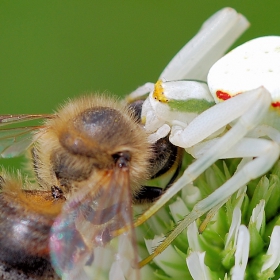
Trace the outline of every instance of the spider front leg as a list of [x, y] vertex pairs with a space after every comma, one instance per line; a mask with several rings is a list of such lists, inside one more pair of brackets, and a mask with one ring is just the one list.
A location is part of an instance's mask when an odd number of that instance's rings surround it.
[[256, 140], [256, 144], [255, 149], [257, 158], [253, 160], [248, 163], [239, 171], [234, 175], [223, 185], [207, 197], [196, 204], [193, 209], [176, 227], [164, 240], [154, 251], [152, 254], [142, 261], [140, 263], [140, 267], [141, 267], [148, 263], [159, 254], [166, 249], [175, 238], [185, 229], [192, 223], [212, 208], [217, 206], [221, 207], [223, 203], [225, 203], [230, 196], [240, 188], [245, 185], [250, 181], [262, 175], [268, 171], [279, 157], [279, 146], [274, 142], [268, 140], [260, 139], [252, 139]]
[[[180, 146], [183, 143], [190, 143], [196, 139], [203, 140], [210, 135], [223, 126], [235, 120], [237, 120], [230, 130], [224, 135], [206, 152], [186, 169], [182, 176], [165, 193], [155, 204], [136, 221], [135, 225], [138, 225], [151, 216], [159, 209], [175, 194], [185, 186], [196, 178], [212, 164], [217, 160], [221, 158], [236, 145], [238, 145], [249, 131], [258, 125], [264, 117], [268, 111], [271, 101], [270, 93], [262, 87], [255, 90], [243, 93], [235, 97], [213, 107], [201, 114], [191, 122], [187, 128], [179, 133], [175, 133], [174, 138], [180, 142]], [[140, 262], [140, 266], [145, 265], [164, 250], [183, 230], [209, 210], [225, 200], [241, 187], [248, 183], [250, 180], [262, 175], [268, 171], [279, 157], [279, 146], [274, 142], [260, 139], [260, 144], [256, 149], [256, 154], [257, 158], [248, 163], [229, 180], [225, 184], [195, 206], [192, 211], [156, 249], [152, 255]], [[190, 127], [194, 127], [193, 122], [198, 129], [188, 130]], [[191, 140], [187, 139], [187, 129], [190, 133], [189, 135]], [[205, 124], [205, 120], [209, 120], [209, 124]], [[258, 148], [261, 149], [257, 152]]]
[[[169, 140], [174, 144], [181, 147], [187, 148], [199, 143], [203, 140], [234, 120], [239, 119], [235, 126], [228, 131], [225, 135], [218, 140], [214, 146], [187, 168], [182, 176], [178, 179], [174, 185], [165, 192], [158, 201], [154, 204], [135, 221], [135, 226], [140, 225], [160, 209], [168, 200], [185, 186], [193, 181], [211, 165], [217, 160], [223, 157], [224, 154], [241, 139], [246, 135], [248, 131], [258, 124], [268, 110], [271, 101], [270, 94], [263, 87], [255, 90], [241, 94], [222, 103], [216, 105], [205, 111], [199, 115], [184, 129], [176, 127], [172, 127], [172, 133]], [[243, 125], [246, 123], [250, 124], [250, 126]]]

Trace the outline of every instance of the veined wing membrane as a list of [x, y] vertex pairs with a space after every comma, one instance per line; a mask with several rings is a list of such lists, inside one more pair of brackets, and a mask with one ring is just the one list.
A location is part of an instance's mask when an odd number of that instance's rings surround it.
[[[133, 226], [132, 207], [132, 202], [129, 177], [129, 170], [118, 169], [117, 167], [111, 170], [107, 170], [100, 180], [89, 185], [78, 191], [67, 202], [64, 207], [60, 216], [56, 219], [51, 231], [50, 246], [52, 263], [58, 273], [67, 279], [119, 279], [140, 280], [139, 271], [137, 268], [137, 260], [138, 262], [135, 234]], [[114, 238], [113, 232], [123, 227], [129, 228], [124, 235]]]
[[17, 123], [25, 121], [29, 121], [38, 119], [42, 119], [53, 118], [54, 115], [48, 114], [26, 114], [10, 115], [6, 114], [8, 115], [0, 115], [0, 126], [2, 126], [10, 124]]
[[[36, 140], [38, 135], [37, 136], [35, 132], [39, 130], [43, 126], [29, 126], [25, 127], [20, 127], [12, 128], [0, 129], [0, 156], [4, 158], [9, 158], [17, 156], [21, 154]], [[8, 125], [17, 123], [25, 121], [31, 121], [31, 120], [51, 118], [54, 116], [47, 114], [34, 115], [24, 114], [19, 115], [0, 115], [0, 126]]]
[[36, 131], [41, 127], [24, 127], [22, 128], [14, 128], [2, 130], [0, 130], [0, 154], [2, 158], [10, 158], [21, 155], [37, 138], [34, 134], [31, 133]]

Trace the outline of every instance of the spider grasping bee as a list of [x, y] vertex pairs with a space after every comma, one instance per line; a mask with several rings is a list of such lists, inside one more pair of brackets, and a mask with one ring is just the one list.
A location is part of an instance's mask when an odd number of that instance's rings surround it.
[[[166, 90], [171, 83], [159, 82], [142, 106], [141, 101], [134, 101], [154, 88], [150, 83], [128, 96], [129, 106], [124, 105], [111, 98], [96, 96], [83, 97], [68, 103], [53, 115], [35, 115], [1, 116], [1, 125], [22, 121], [42, 118], [46, 120], [43, 126], [1, 130], [0, 142], [3, 143], [2, 157], [15, 156], [29, 147], [36, 179], [35, 186], [22, 183], [18, 180], [3, 175], [1, 181], [1, 199], [4, 209], [8, 203], [14, 206], [14, 214], [10, 225], [11, 233], [8, 239], [2, 236], [3, 251], [0, 261], [5, 269], [14, 270], [25, 275], [23, 279], [57, 279], [49, 263], [50, 253], [52, 266], [59, 275], [67, 279], [107, 279], [122, 274], [128, 279], [140, 279], [134, 228], [152, 215], [187, 183], [193, 180], [215, 160], [224, 156], [240, 140], [249, 130], [229, 141], [236, 125], [216, 143], [212, 144], [214, 150], [206, 148], [201, 157], [187, 169], [181, 178], [170, 187], [175, 178], [179, 167], [182, 148], [186, 148], [184, 142], [192, 133], [185, 133], [186, 129], [192, 128], [198, 120], [200, 130], [194, 130], [198, 135], [207, 129], [209, 135], [220, 135], [221, 124], [211, 130], [204, 122], [207, 116], [217, 124], [219, 119], [215, 113], [222, 106], [212, 104], [198, 112], [189, 112], [193, 118], [190, 123], [184, 123], [184, 116], [178, 107], [170, 110], [169, 102], [153, 103], [158, 91], [163, 95], [157, 100], [164, 101], [169, 91], [171, 99], [189, 99], [185, 95], [181, 98], [177, 96], [178, 91], [190, 91], [193, 98], [192, 86], [175, 81], [170, 91]], [[159, 77], [167, 80], [194, 79], [204, 80], [211, 66], [249, 25], [246, 19], [229, 7], [213, 15], [203, 26], [197, 35], [179, 52]], [[202, 200], [203, 210], [191, 215], [158, 247], [153, 255], [139, 265], [141, 266], [163, 250], [176, 235], [191, 222], [217, 204]], [[145, 201], [152, 202], [156, 200], [155, 204], [133, 224], [132, 204]], [[145, 180], [160, 176], [167, 171], [171, 172], [169, 183], [162, 188], [145, 186]], [[208, 89], [206, 85], [195, 84], [202, 89], [202, 94], [195, 99], [201, 104]], [[220, 104], [234, 104], [231, 111], [235, 112], [238, 107], [238, 96]], [[13, 262], [7, 257], [9, 254], [25, 256]], [[39, 223], [44, 229], [35, 235], [33, 230]], [[5, 221], [10, 211], [2, 216], [2, 226], [5, 227]], [[221, 142], [231, 146], [221, 149], [217, 148]], [[114, 238], [123, 232], [118, 245]], [[140, 122], [142, 109], [142, 118], [145, 122], [145, 129]], [[86, 269], [90, 267], [94, 267], [89, 276]], [[26, 218], [15, 218], [18, 212]], [[33, 215], [35, 221], [30, 223], [28, 219]], [[166, 115], [162, 120], [160, 113], [165, 111]], [[260, 95], [269, 96], [262, 89]], [[274, 158], [266, 165], [269, 169]], [[16, 246], [25, 242], [27, 246]], [[206, 136], [194, 143], [200, 143]], [[218, 205], [230, 194], [228, 193]], [[243, 94], [250, 97], [254, 94]], [[27, 245], [32, 240], [32, 246]], [[38, 241], [42, 247], [37, 246]]]
[[207, 197], [196, 204], [192, 210], [154, 251], [149, 257], [141, 262], [141, 266], [147, 263], [160, 253], [188, 226], [204, 214], [210, 211], [199, 230], [203, 230], [213, 215], [227, 200], [231, 195], [252, 180], [268, 172], [279, 158], [280, 132], [279, 118], [280, 96], [279, 80], [280, 76], [280, 36], [268, 36], [252, 40], [236, 48], [215, 63], [208, 73], [207, 84], [194, 81], [158, 81], [143, 106], [143, 117], [146, 121], [146, 128], [151, 134], [149, 139], [159, 139], [164, 136], [166, 132], [170, 133], [169, 139], [174, 145], [182, 147], [197, 159], [184, 172], [182, 176], [163, 195], [155, 204], [151, 206], [145, 215], [145, 219], [155, 212], [172, 196], [195, 179], [218, 159], [233, 158], [243, 158], [235, 174], [224, 184]]

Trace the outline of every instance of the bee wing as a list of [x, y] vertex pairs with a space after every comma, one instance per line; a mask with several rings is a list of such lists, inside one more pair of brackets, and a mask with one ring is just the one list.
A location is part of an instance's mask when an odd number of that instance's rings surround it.
[[11, 158], [19, 155], [23, 153], [37, 138], [32, 132], [36, 131], [40, 128], [38, 127], [24, 127], [20, 128], [12, 128], [8, 129], [0, 130], [0, 154], [2, 158]]
[[[67, 279], [104, 279], [127, 279], [140, 280], [139, 271], [136, 267], [138, 262], [135, 235], [133, 224], [131, 194], [129, 176], [129, 170], [117, 169], [112, 171], [108, 171], [106, 175], [93, 186], [88, 186], [81, 191], [78, 191], [65, 205], [61, 213], [52, 226], [50, 242], [51, 258], [54, 267], [58, 273]], [[114, 231], [124, 227], [128, 227], [126, 233], [114, 239]]]
[[[22, 127], [14, 128], [0, 129], [0, 153], [1, 157], [5, 158], [9, 158], [14, 157], [19, 155], [29, 147], [37, 138], [33, 132], [37, 131], [37, 130], [43, 126], [30, 126], [28, 127]], [[20, 114], [22, 115], [0, 115], [0, 126], [2, 126], [21, 122], [35, 120], [35, 119], [50, 118], [54, 115], [48, 115], [44, 114], [36, 115]]]
[[2, 126], [10, 124], [17, 123], [25, 121], [29, 121], [39, 119], [53, 118], [53, 115], [47, 114], [18, 114], [16, 115], [0, 115], [0, 126]]

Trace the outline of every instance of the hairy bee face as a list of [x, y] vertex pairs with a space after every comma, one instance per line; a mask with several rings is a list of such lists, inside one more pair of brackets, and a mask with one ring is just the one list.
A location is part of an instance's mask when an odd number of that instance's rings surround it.
[[[116, 102], [101, 97], [89, 98], [84, 97], [78, 100], [74, 103], [71, 102], [58, 112], [56, 117], [46, 123], [47, 127], [47, 131], [39, 140], [34, 152], [37, 156], [35, 158], [37, 168], [36, 171], [39, 181], [43, 184], [47, 184], [51, 181], [53, 185], [57, 185], [62, 188], [65, 194], [74, 190], [91, 181], [95, 181], [102, 177], [107, 171], [115, 168], [116, 161], [122, 153], [126, 153], [129, 163], [129, 174], [131, 185], [133, 192], [139, 191], [139, 183], [148, 177], [150, 150], [146, 135], [142, 127], [136, 123], [130, 111]], [[36, 158], [40, 159], [39, 163]]]

